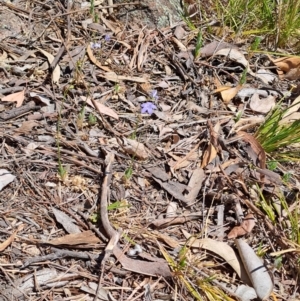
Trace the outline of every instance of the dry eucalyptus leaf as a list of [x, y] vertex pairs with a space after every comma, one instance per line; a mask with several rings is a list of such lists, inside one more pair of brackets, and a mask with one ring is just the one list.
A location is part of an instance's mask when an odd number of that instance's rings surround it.
[[6, 96], [1, 99], [2, 101], [11, 102], [16, 102], [16, 106], [17, 108], [21, 106], [22, 105], [25, 98], [25, 90], [22, 90], [22, 91], [14, 93], [11, 94]]
[[[60, 68], [57, 64], [53, 71], [52, 75], [52, 79], [53, 83], [58, 83], [58, 82], [60, 78]], [[46, 51], [37, 47], [36, 49], [38, 49], [47, 59], [49, 63], [50, 66], [53, 61], [54, 61], [54, 56]]]
[[177, 25], [179, 26], [176, 26], [174, 33], [174, 34], [178, 40], [184, 39], [183, 38], [186, 34], [186, 32], [181, 25]]
[[104, 78], [110, 81], [117, 82], [124, 81], [128, 81], [141, 83], [145, 83], [148, 81], [142, 77], [127, 76], [119, 75], [118, 75], [114, 72], [107, 72], [103, 74], [99, 74], [99, 78], [100, 77]]
[[210, 143], [205, 151], [204, 150], [201, 166], [201, 168], [203, 168], [205, 167], [216, 158], [217, 154], [217, 151], [214, 146]]
[[258, 94], [256, 93], [254, 93], [251, 98], [250, 101], [250, 107], [253, 111], [266, 114], [267, 113], [273, 108], [274, 108], [276, 104], [274, 96], [270, 95], [266, 98], [264, 98], [260, 99]]
[[288, 119], [289, 116], [294, 113], [298, 112], [298, 111], [300, 108], [300, 96], [298, 96], [292, 103], [284, 114], [283, 113], [283, 117], [281, 121], [281, 122], [285, 123], [289, 123], [287, 122], [283, 122], [284, 119]]
[[281, 69], [285, 73], [291, 70], [292, 69], [296, 68], [300, 66], [300, 57], [298, 56], [294, 56], [296, 57], [283, 57], [276, 59], [271, 59], [274, 64]]
[[293, 80], [298, 80], [300, 77], [300, 65], [299, 67], [291, 69], [285, 74], [284, 79], [287, 79], [292, 81]]
[[20, 134], [27, 134], [31, 132], [33, 128], [39, 126], [40, 124], [40, 123], [34, 120], [27, 120], [29, 121], [24, 121], [21, 126], [21, 127], [15, 130], [14, 132]]
[[81, 232], [78, 226], [73, 223], [73, 219], [63, 212], [55, 208], [52, 208], [52, 210], [54, 214], [56, 219], [63, 227], [68, 233], [72, 234], [79, 233]]
[[241, 88], [241, 87], [239, 84], [238, 86], [227, 89], [225, 89], [221, 92], [220, 93], [223, 100], [225, 104], [228, 104], [237, 94]]
[[216, 41], [214, 41], [206, 45], [202, 48], [201, 48], [200, 52], [202, 57], [208, 57], [213, 55], [220, 50], [225, 48], [230, 49], [237, 49], [237, 47], [231, 44], [224, 42]]
[[281, 120], [280, 120], [279, 124], [282, 125], [286, 124], [286, 125], [294, 122], [298, 120], [300, 120], [300, 112], [296, 112], [292, 113]]
[[273, 81], [277, 79], [277, 76], [275, 74], [268, 70], [263, 69], [259, 69], [256, 74], [257, 78], [261, 79], [265, 84], [269, 84], [275, 82]]
[[155, 276], [171, 277], [172, 275], [169, 266], [166, 261], [164, 262], [158, 261], [160, 262], [152, 262], [133, 259], [126, 256], [121, 249], [116, 246], [113, 249], [113, 253], [121, 264], [124, 269], [140, 274]]
[[248, 73], [253, 75], [254, 76], [256, 75], [250, 70], [249, 63], [245, 57], [242, 52], [235, 48], [223, 48], [225, 49], [221, 49], [216, 52], [215, 55], [221, 55], [225, 56], [230, 59], [239, 63], [244, 66], [247, 70]]
[[111, 70], [107, 66], [103, 66], [96, 58], [94, 55], [90, 45], [88, 45], [87, 48], [87, 53], [89, 58], [92, 62], [95, 65], [101, 69], [105, 71], [110, 72]]
[[240, 226], [237, 226], [235, 227], [229, 232], [228, 237], [230, 239], [235, 238], [239, 236], [246, 235], [244, 234], [250, 233], [255, 225], [255, 221], [254, 216], [253, 214], [248, 214], [244, 219]]
[[254, 251], [244, 240], [240, 239], [236, 239], [235, 242], [246, 271], [249, 277], [258, 297], [262, 300], [266, 300], [269, 297], [273, 290], [273, 283], [267, 269], [264, 265], [261, 259], [256, 255]]
[[195, 248], [204, 249], [208, 250], [218, 255], [224, 259], [235, 271], [238, 275], [245, 283], [250, 284], [250, 280], [245, 270], [241, 261], [238, 257], [233, 249], [226, 243], [214, 240], [209, 238], [199, 239], [194, 238], [186, 231], [182, 229], [182, 232], [187, 240], [188, 238], [187, 245]]
[[251, 145], [251, 147], [257, 156], [259, 160], [259, 166], [261, 169], [265, 169], [266, 165], [266, 154], [264, 150], [258, 141], [252, 135], [248, 133], [243, 131], [239, 131], [238, 133], [237, 131], [237, 136], [238, 136], [242, 139], [247, 142]]
[[96, 244], [101, 242], [99, 238], [90, 230], [82, 232], [66, 235], [65, 236], [56, 238], [50, 241], [47, 241], [47, 244], [55, 245], [56, 246], [63, 245], [67, 245], [71, 246], [76, 245], [87, 245]]
[[14, 232], [9, 238], [4, 241], [5, 242], [0, 243], [0, 252], [4, 251], [14, 240], [17, 234], [18, 230]]
[[167, 218], [170, 217], [176, 216], [177, 204], [176, 202], [170, 202], [168, 205], [166, 212], [166, 216]]
[[31, 92], [29, 93], [30, 97], [37, 99], [43, 103], [44, 104], [48, 106], [50, 105], [50, 99], [47, 98], [38, 94], [39, 93]]
[[145, 147], [142, 143], [135, 140], [124, 138], [121, 139], [119, 138], [117, 139], [119, 144], [126, 153], [133, 156], [138, 159], [145, 160], [148, 158], [148, 154]]
[[4, 169], [0, 169], [0, 190], [1, 192], [3, 188], [10, 183], [15, 179], [15, 176], [11, 174], [8, 170]]
[[[119, 119], [119, 117], [117, 113], [112, 109], [104, 105], [97, 101], [95, 101], [97, 107], [94, 109], [97, 109], [100, 113], [111, 117], [117, 120]], [[92, 101], [90, 99], [83, 96], [81, 96], [81, 98], [83, 101], [87, 101], [85, 102], [92, 107], [94, 107], [94, 105]]]
[[254, 299], [257, 298], [257, 295], [254, 289], [254, 288], [247, 286], [243, 285], [239, 285], [235, 292], [235, 294], [236, 294], [240, 297], [241, 301], [249, 301]]

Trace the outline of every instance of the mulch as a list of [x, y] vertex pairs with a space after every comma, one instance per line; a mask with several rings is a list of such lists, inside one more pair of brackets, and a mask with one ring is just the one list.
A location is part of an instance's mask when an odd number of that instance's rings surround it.
[[[187, 235], [226, 243], [235, 250], [235, 237], [243, 237], [254, 250], [261, 255], [274, 283], [273, 295], [267, 300], [299, 300], [299, 245], [292, 242], [288, 213], [297, 215], [299, 170], [299, 163], [281, 164], [273, 171], [268, 169], [267, 156], [254, 137], [255, 131], [267, 114], [249, 108], [250, 98], [237, 93], [228, 99], [221, 93], [224, 86], [238, 87], [245, 68], [244, 61], [237, 61], [230, 55], [214, 55], [220, 48], [215, 47], [201, 56], [194, 58], [197, 33], [182, 22], [160, 29], [151, 29], [136, 23], [121, 23], [96, 4], [94, 17], [88, 7], [73, 7], [52, 1], [44, 3], [34, 1], [26, 5], [22, 2], [0, 4], [1, 11], [15, 16], [20, 27], [13, 28], [0, 40], [0, 71], [1, 173], [0, 232], [0, 300], [195, 300], [200, 296], [205, 300], [226, 300], [222, 292], [234, 300], [240, 299], [235, 290], [243, 284], [236, 272], [218, 251], [187, 246]], [[228, 38], [223, 46], [238, 50], [235, 55], [248, 57], [252, 72], [262, 67], [270, 70], [277, 79], [270, 85], [248, 72], [243, 86], [272, 94], [277, 102], [293, 81], [279, 80], [275, 66], [265, 54], [247, 53], [249, 41], [243, 41], [237, 46]], [[288, 208], [280, 206], [273, 221], [268, 216], [266, 206], [272, 206], [280, 194], [286, 197]], [[223, 42], [207, 30], [203, 36], [203, 43], [207, 45], [214, 41]], [[250, 230], [243, 222], [249, 213], [253, 222]], [[282, 176], [292, 170], [292, 175], [288, 183], [282, 180]], [[285, 99], [285, 103], [291, 103], [298, 95], [294, 93]], [[236, 119], [238, 112], [244, 112], [241, 120]], [[261, 203], [261, 192], [266, 202]]]

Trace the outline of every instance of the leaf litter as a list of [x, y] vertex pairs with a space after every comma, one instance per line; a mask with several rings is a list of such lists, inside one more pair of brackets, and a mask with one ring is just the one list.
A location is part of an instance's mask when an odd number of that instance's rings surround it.
[[[45, 6], [38, 3], [24, 7], [20, 4], [7, 6], [11, 13], [31, 16], [36, 30], [30, 32], [30, 42], [12, 36], [0, 42], [0, 104], [2, 171], [0, 212], [2, 292], [6, 297], [23, 300], [31, 296], [37, 298], [75, 298], [96, 299], [96, 291], [103, 300], [140, 299], [147, 293], [152, 299], [208, 300], [207, 291], [215, 287], [235, 299], [248, 300], [258, 297], [267, 301], [272, 291], [276, 299], [299, 298], [296, 268], [299, 263], [299, 244], [291, 241], [291, 229], [299, 225], [286, 217], [298, 215], [299, 165], [288, 163], [270, 169], [271, 159], [255, 137], [255, 131], [275, 105], [289, 106], [281, 123], [287, 124], [299, 119], [299, 95], [290, 93], [289, 82], [299, 79], [299, 57], [274, 58], [246, 52], [249, 45], [238, 46], [232, 41], [206, 41], [198, 57], [194, 57], [195, 39], [185, 23], [157, 30], [143, 27], [139, 23], [126, 25], [109, 16], [97, 5], [103, 13], [97, 23], [92, 20], [88, 9], [74, 11], [50, 1]], [[107, 212], [110, 225], [119, 236], [114, 242], [102, 228], [99, 208], [104, 190], [109, 194]], [[274, 199], [281, 199], [286, 198], [283, 216], [270, 205]], [[107, 171], [107, 153], [116, 156], [111, 171]], [[109, 261], [98, 261], [108, 249], [110, 253]], [[143, 251], [129, 256], [128, 250], [138, 247]], [[258, 253], [269, 261], [267, 266], [261, 262]], [[247, 71], [246, 82], [240, 81], [243, 71]], [[105, 187], [103, 179], [111, 176], [111, 180]], [[29, 29], [29, 17], [22, 20]], [[67, 35], [62, 37], [59, 28]]]

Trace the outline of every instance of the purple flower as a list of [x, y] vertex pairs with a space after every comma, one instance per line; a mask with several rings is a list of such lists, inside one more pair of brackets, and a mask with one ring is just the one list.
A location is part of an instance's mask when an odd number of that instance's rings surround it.
[[109, 34], [106, 34], [104, 39], [105, 39], [106, 42], [109, 42], [111, 38]]
[[154, 100], [158, 100], [157, 90], [152, 90], [149, 94], [152, 99]]
[[101, 43], [99, 42], [100, 43], [95, 43], [91, 42], [90, 45], [91, 49], [100, 49], [101, 47]]
[[147, 113], [151, 115], [154, 112], [152, 111], [157, 109], [156, 105], [151, 102], [147, 102], [145, 103], [144, 103], [140, 106], [142, 107], [141, 112], [142, 114]]

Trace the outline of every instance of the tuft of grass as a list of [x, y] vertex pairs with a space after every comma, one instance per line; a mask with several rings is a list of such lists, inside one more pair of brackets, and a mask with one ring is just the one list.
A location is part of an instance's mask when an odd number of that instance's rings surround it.
[[58, 174], [60, 178], [63, 182], [67, 179], [68, 175], [68, 168], [64, 168], [61, 159], [60, 142], [61, 132], [62, 118], [61, 113], [63, 109], [64, 103], [65, 100], [70, 89], [74, 88], [72, 84], [65, 89], [63, 96], [63, 100], [58, 112], [57, 128], [56, 143], [57, 147], [58, 167]]
[[300, 0], [283, 0], [279, 1], [267, 0], [258, 1], [254, 0], [228, 0], [230, 1], [216, 0], [216, 8], [220, 17], [221, 15], [225, 25], [229, 26], [236, 34], [247, 35], [259, 34], [260, 35], [265, 35], [275, 48], [280, 47], [292, 46], [291, 44], [297, 45], [300, 35], [300, 16], [299, 12], [300, 6]]
[[76, 122], [79, 129], [82, 129], [84, 124], [85, 114], [85, 104], [81, 109], [77, 116], [77, 118]]
[[[216, 276], [205, 275], [205, 273], [201, 272], [199, 277], [199, 270], [196, 268], [197, 264], [191, 255], [190, 247], [186, 244], [180, 249], [178, 255], [174, 258], [158, 243], [161, 252], [168, 263], [173, 273], [174, 279], [177, 283], [176, 287], [178, 286], [187, 291], [193, 298], [193, 300], [203, 301], [205, 300], [214, 301], [218, 300], [219, 301], [227, 300], [228, 301], [234, 301], [225, 292], [214, 283]], [[187, 242], [190, 240], [188, 238]], [[189, 238], [193, 239], [194, 237]]]
[[[111, 203], [111, 204], [108, 205], [107, 210], [110, 211], [122, 209], [126, 208], [130, 208], [130, 205], [126, 204], [126, 201], [122, 200]], [[97, 223], [100, 219], [100, 214], [97, 212], [90, 214], [89, 220], [93, 223]]]
[[195, 59], [199, 57], [201, 53], [200, 54], [200, 49], [201, 49], [203, 45], [203, 41], [202, 32], [199, 30], [197, 37], [195, 51]]
[[91, 0], [90, 13], [93, 19], [94, 23], [98, 23], [99, 19], [99, 17], [95, 11], [95, 0]]
[[[297, 143], [300, 143], [300, 121], [299, 119], [289, 123], [283, 123], [282, 121], [286, 115], [289, 108], [282, 108], [280, 102], [268, 115], [265, 121], [258, 129], [255, 134], [255, 137], [261, 145], [267, 154], [271, 155], [275, 158], [282, 161], [300, 161], [300, 154], [298, 150], [294, 151], [286, 148], [290, 148]], [[294, 104], [297, 105], [298, 103]]]
[[[60, 178], [63, 182], [67, 179], [68, 175], [68, 168], [65, 168], [62, 164], [60, 157], [59, 155], [58, 162], [58, 174]], [[61, 153], [59, 152], [58, 152], [59, 154]], [[58, 148], [59, 150], [59, 147]]]
[[260, 189], [258, 185], [256, 185], [256, 189], [260, 196], [260, 201], [256, 204], [259, 206], [260, 206], [267, 215], [273, 224], [275, 223], [276, 219], [275, 210], [268, 200], [264, 197], [262, 190]]
[[97, 122], [97, 118], [94, 114], [90, 113], [88, 117], [88, 124], [91, 126], [95, 125]]
[[287, 215], [288, 222], [285, 223], [285, 227], [288, 232], [288, 238], [292, 241], [297, 244], [300, 244], [300, 237], [299, 218], [300, 218], [299, 213], [297, 207], [298, 209], [300, 205], [300, 201], [297, 197], [296, 203], [298, 203], [293, 211], [291, 211], [287, 202], [283, 194], [279, 197], [281, 204], [281, 205]]

